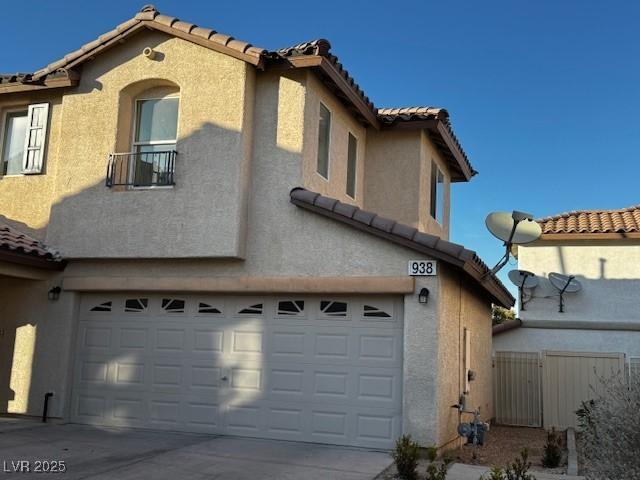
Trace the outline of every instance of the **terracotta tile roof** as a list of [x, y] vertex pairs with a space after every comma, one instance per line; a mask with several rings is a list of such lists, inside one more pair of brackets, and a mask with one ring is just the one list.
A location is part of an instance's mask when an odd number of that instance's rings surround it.
[[336, 69], [343, 78], [363, 101], [374, 114], [376, 109], [373, 103], [351, 76], [346, 69], [338, 59], [338, 57], [330, 53], [331, 45], [329, 41], [325, 39], [318, 39], [312, 41], [301, 43], [293, 46], [280, 49], [273, 53], [281, 57], [286, 58], [300, 56], [321, 56], [327, 59]]
[[181, 36], [188, 36], [205, 43], [212, 47], [218, 47], [226, 52], [256, 65], [262, 64], [268, 52], [264, 49], [256, 47], [248, 43], [214, 30], [200, 27], [194, 24], [182, 21], [178, 18], [160, 14], [153, 5], [146, 5], [133, 18], [122, 23], [115, 28], [81, 47], [77, 50], [66, 55], [62, 58], [31, 74], [3, 75], [0, 83], [17, 82], [27, 83], [40, 81], [45, 77], [59, 71], [71, 68], [81, 61], [94, 55], [131, 33], [143, 27], [154, 28]]
[[474, 251], [467, 249], [461, 245], [441, 239], [440, 237], [422, 232], [412, 227], [361, 209], [354, 205], [343, 203], [335, 199], [298, 187], [290, 191], [290, 199], [293, 204], [305, 209], [349, 225], [358, 229], [414, 250], [433, 258], [447, 263], [465, 272], [482, 288], [487, 292], [493, 302], [509, 308], [514, 305], [514, 299], [507, 289], [495, 275], [491, 274], [489, 268]]
[[617, 210], [611, 210], [575, 211], [543, 218], [536, 221], [541, 225], [543, 234], [574, 234], [627, 233], [640, 233], [640, 205]]
[[31, 256], [56, 262], [61, 260], [60, 254], [48, 247], [40, 241], [9, 226], [0, 222], [0, 252], [2, 251]]
[[[248, 62], [260, 68], [280, 64], [287, 61], [304, 60], [304, 67], [316, 67], [325, 82], [335, 87], [334, 92], [349, 105], [351, 110], [360, 121], [378, 128], [382, 125], [391, 127], [400, 123], [409, 123], [424, 120], [436, 120], [441, 126], [432, 126], [434, 141], [452, 167], [452, 181], [467, 181], [476, 173], [469, 161], [452, 129], [447, 111], [441, 108], [427, 107], [391, 108], [377, 109], [336, 56], [331, 53], [331, 44], [323, 38], [272, 51], [257, 47], [228, 35], [162, 14], [152, 5], [146, 5], [131, 19], [60, 59], [33, 73], [25, 73], [0, 75], [0, 88], [7, 92], [30, 85], [41, 86], [49, 82], [51, 86], [72, 86], [77, 84], [77, 73], [72, 69], [121, 41], [142, 28], [150, 28], [162, 31], [227, 54]], [[52, 76], [58, 76], [58, 81], [50, 81]], [[67, 81], [62, 80], [66, 75]]]

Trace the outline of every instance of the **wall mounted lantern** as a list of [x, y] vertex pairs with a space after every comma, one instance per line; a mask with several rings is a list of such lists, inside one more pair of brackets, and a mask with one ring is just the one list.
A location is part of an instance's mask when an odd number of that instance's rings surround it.
[[48, 299], [51, 301], [56, 301], [59, 299], [61, 291], [61, 287], [60, 286], [56, 286], [51, 288], [48, 292]]
[[428, 298], [430, 293], [428, 289], [426, 288], [422, 288], [419, 293], [418, 298], [420, 304], [427, 304], [428, 302]]

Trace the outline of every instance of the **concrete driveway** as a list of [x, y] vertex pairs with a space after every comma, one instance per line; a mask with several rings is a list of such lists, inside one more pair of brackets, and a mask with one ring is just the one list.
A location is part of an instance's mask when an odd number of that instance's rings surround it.
[[144, 478], [165, 479], [187, 478], [191, 479], [260, 480], [315, 479], [370, 480], [391, 463], [389, 453], [311, 444], [191, 434], [171, 433], [74, 425], [47, 424], [0, 419], [0, 477], [23, 460], [29, 461], [32, 468], [35, 460], [62, 460], [66, 462], [67, 472], [57, 475], [65, 479], [114, 479], [123, 480]]

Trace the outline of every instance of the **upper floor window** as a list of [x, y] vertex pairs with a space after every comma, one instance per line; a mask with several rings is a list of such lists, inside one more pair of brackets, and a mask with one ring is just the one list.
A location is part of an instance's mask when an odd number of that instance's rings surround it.
[[48, 119], [49, 103], [33, 104], [25, 108], [10, 110], [5, 113], [2, 132], [2, 175], [34, 174], [42, 172]]
[[120, 141], [121, 148], [131, 144], [130, 150], [125, 153], [114, 153], [110, 155], [106, 186], [154, 187], [175, 185], [174, 178], [178, 122], [179, 100], [177, 88], [162, 86], [158, 86], [130, 98], [132, 112], [128, 109], [128, 115], [123, 115], [122, 123], [129, 122], [132, 133], [131, 140]]
[[173, 185], [173, 153], [176, 149], [178, 114], [179, 98], [174, 96], [160, 99], [137, 99], [136, 104], [136, 115], [133, 148], [133, 152], [138, 154], [133, 171], [133, 184], [138, 186], [159, 185]]
[[441, 225], [443, 225], [444, 217], [444, 176], [436, 163], [432, 160], [431, 167], [431, 187], [430, 212], [432, 217]]
[[348, 140], [348, 147], [347, 170], [347, 179], [346, 192], [348, 196], [355, 199], [356, 193], [356, 186], [357, 152], [357, 139], [353, 134], [349, 133]]
[[327, 180], [329, 177], [329, 160], [330, 142], [331, 120], [331, 113], [327, 107], [324, 104], [320, 103], [319, 126], [318, 147], [317, 168], [317, 172]]

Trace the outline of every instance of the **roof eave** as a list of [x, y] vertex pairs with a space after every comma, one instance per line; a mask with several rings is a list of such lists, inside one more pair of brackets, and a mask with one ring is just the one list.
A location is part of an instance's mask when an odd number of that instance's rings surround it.
[[381, 126], [375, 113], [363, 100], [359, 94], [354, 89], [345, 79], [336, 68], [326, 57], [319, 55], [301, 55], [289, 57], [275, 64], [277, 68], [310, 68], [317, 72], [329, 82], [339, 93], [338, 97], [345, 102], [348, 106], [352, 106], [351, 111], [365, 124], [379, 130]]
[[571, 232], [567, 233], [543, 233], [539, 240], [544, 241], [585, 240], [612, 240], [635, 239], [640, 239], [640, 232], [604, 232], [600, 233], [594, 232]]
[[80, 76], [76, 71], [66, 69], [65, 74], [51, 77], [46, 77], [40, 81], [18, 82], [13, 82], [4, 84], [0, 84], [0, 95], [5, 94], [50, 89], [55, 89], [73, 87], [77, 86], [79, 82]]
[[40, 269], [60, 271], [66, 267], [67, 263], [65, 260], [54, 260], [41, 256], [34, 255], [26, 253], [22, 253], [10, 250], [0, 249], [0, 261], [22, 265], [40, 268]]
[[[304, 209], [341, 222], [359, 230], [376, 236], [426, 255], [437, 260], [441, 260], [452, 266], [461, 270], [474, 279], [477, 283], [488, 295], [493, 303], [509, 308], [515, 304], [515, 300], [509, 293], [496, 279], [491, 273], [487, 274], [488, 269], [484, 269], [472, 258], [465, 259], [451, 255], [439, 250], [423, 245], [404, 237], [373, 227], [362, 222], [316, 205], [307, 201], [301, 200], [291, 194], [290, 199], [292, 204]], [[467, 251], [469, 255], [475, 256], [472, 251]], [[292, 193], [297, 190], [305, 189], [293, 189]]]

